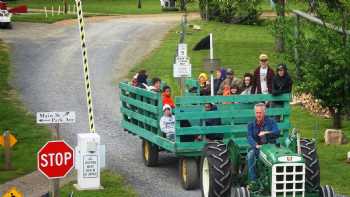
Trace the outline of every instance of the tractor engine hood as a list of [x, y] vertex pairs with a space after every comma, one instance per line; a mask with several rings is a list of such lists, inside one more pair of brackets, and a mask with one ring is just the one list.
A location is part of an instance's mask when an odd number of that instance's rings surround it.
[[273, 144], [266, 144], [261, 147], [260, 152], [259, 158], [266, 164], [270, 166], [281, 163], [304, 163], [302, 156], [298, 155], [299, 154], [293, 152], [289, 149], [283, 146], [279, 147]]

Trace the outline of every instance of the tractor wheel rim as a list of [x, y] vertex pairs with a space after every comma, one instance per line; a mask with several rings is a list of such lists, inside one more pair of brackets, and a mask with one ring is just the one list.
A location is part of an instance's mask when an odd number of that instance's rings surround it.
[[149, 159], [149, 144], [150, 143], [146, 142], [144, 144], [144, 157], [147, 162]]
[[186, 185], [187, 181], [187, 165], [185, 160], [182, 160], [182, 175], [183, 181]]
[[209, 188], [210, 180], [209, 169], [209, 165], [207, 157], [204, 157], [203, 161], [202, 172], [202, 185], [204, 197], [208, 197], [209, 195]]

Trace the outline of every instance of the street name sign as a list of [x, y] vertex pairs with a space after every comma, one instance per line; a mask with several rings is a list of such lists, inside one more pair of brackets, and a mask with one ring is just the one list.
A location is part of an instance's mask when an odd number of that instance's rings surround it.
[[75, 112], [71, 111], [67, 111], [69, 112], [37, 112], [36, 116], [36, 120], [38, 124], [44, 124], [61, 123], [75, 123], [76, 119], [76, 117]]

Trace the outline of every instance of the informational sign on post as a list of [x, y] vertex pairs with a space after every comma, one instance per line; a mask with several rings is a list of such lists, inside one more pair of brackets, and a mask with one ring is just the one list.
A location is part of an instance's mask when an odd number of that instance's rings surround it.
[[99, 171], [98, 162], [98, 156], [96, 155], [85, 155], [83, 158], [83, 177], [86, 178], [96, 178], [98, 175], [98, 169]]
[[37, 112], [36, 116], [36, 120], [38, 124], [44, 124], [61, 123], [75, 123], [76, 119], [76, 117], [75, 112], [69, 111], [67, 112]]
[[187, 44], [182, 43], [178, 45], [177, 58], [176, 56], [175, 62], [173, 66], [173, 74], [174, 78], [191, 77], [191, 66], [189, 58], [187, 56]]

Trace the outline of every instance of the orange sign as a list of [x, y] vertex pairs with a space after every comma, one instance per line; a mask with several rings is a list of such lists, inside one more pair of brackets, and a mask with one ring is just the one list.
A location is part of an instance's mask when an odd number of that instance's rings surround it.
[[24, 195], [15, 188], [17, 187], [14, 187], [10, 188], [7, 192], [6, 191], [2, 197], [24, 197]]
[[[13, 147], [17, 142], [17, 140], [14, 135], [10, 134], [9, 138], [10, 140], [10, 147]], [[1, 135], [0, 138], [0, 145], [4, 146], [5, 145], [4, 138], [5, 138], [4, 135]]]

